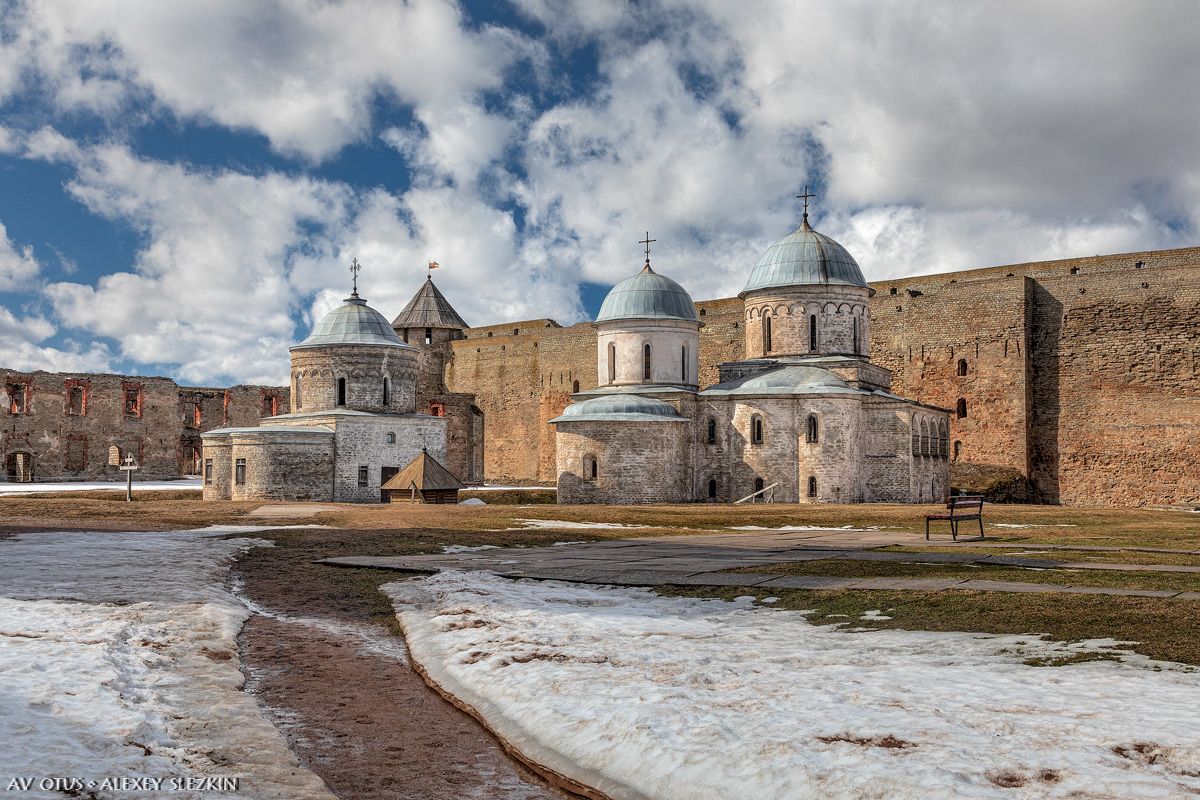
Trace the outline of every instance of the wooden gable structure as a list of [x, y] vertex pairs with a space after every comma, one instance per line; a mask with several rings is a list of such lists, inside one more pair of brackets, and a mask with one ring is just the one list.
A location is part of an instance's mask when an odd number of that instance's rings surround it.
[[421, 454], [408, 465], [381, 486], [382, 502], [428, 503], [433, 504], [452, 504], [458, 502], [458, 491], [466, 487], [439, 462], [423, 450]]

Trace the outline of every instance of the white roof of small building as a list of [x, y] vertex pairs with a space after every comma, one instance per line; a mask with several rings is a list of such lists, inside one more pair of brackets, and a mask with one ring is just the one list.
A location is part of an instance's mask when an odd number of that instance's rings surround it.
[[689, 421], [678, 414], [675, 407], [663, 401], [629, 394], [616, 394], [587, 399], [567, 406], [562, 415], [549, 421], [553, 423], [564, 423], [598, 421], [629, 422], [684, 422]]
[[791, 365], [781, 367], [765, 372], [717, 384], [701, 392], [701, 396], [742, 395], [785, 395], [808, 394], [864, 394], [868, 393], [853, 388], [843, 379], [830, 371], [816, 367]]

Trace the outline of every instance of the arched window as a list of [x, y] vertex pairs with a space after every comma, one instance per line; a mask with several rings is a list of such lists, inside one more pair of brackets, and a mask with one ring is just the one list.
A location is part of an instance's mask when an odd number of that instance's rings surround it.
[[715, 499], [717, 494], [717, 481], [714, 479], [710, 479], [708, 483], [707, 491], [707, 495], [709, 499]]
[[393, 432], [388, 432], [386, 435], [385, 440], [387, 444], [392, 445], [396, 444], [396, 434]]
[[337, 395], [336, 406], [346, 406], [346, 378], [337, 378]]
[[583, 467], [583, 475], [585, 480], [596, 480], [598, 475], [598, 461], [595, 455], [589, 454], [584, 456]]
[[717, 427], [715, 419], [709, 418], [707, 422], [707, 435], [706, 440], [708, 444], [716, 444], [716, 435]]
[[608, 348], [608, 379], [609, 383], [615, 382], [616, 374], [616, 349], [614, 343], [609, 343]]
[[914, 416], [911, 421], [911, 425], [910, 429], [911, 433], [911, 454], [914, 456], [920, 456], [920, 436], [919, 423], [918, 419]]
[[647, 342], [644, 346], [643, 359], [643, 380], [651, 380], [651, 345]]
[[578, 380], [574, 380], [572, 384], [572, 392], [577, 394], [580, 390], [580, 384]]
[[385, 407], [389, 405], [390, 385], [389, 378], [385, 376], [383, 379], [382, 392], [382, 403]]
[[953, 460], [957, 462], [960, 459], [962, 447], [962, 441], [955, 440], [953, 447]]
[[859, 352], [859, 321], [857, 316], [853, 316], [852, 319], [853, 337], [852, 348], [852, 352], [856, 354]]
[[808, 481], [808, 490], [807, 495], [811, 498], [817, 498], [817, 480], [815, 476], [809, 476]]
[[432, 344], [432, 328], [425, 328], [424, 342], [427, 346]]
[[302, 407], [303, 403], [302, 376], [297, 375], [295, 385], [295, 401], [294, 405], [298, 409]]
[[957, 362], [957, 376], [964, 376], [968, 375], [968, 361], [964, 358], [960, 358]]
[[809, 343], [811, 352], [815, 352], [818, 350], [817, 327], [817, 316], [815, 314], [810, 315], [809, 324]]
[[769, 353], [772, 349], [772, 320], [770, 315], [764, 315], [763, 330], [763, 343], [764, 353]]
[[956, 414], [959, 419], [967, 418], [968, 415], [967, 410], [967, 404], [965, 399], [961, 398], [957, 400], [956, 409]]
[[751, 444], [762, 444], [764, 440], [764, 424], [761, 416], [755, 414], [751, 421]]
[[928, 421], [923, 418], [920, 423], [920, 448], [922, 456], [930, 456], [930, 438], [929, 434]]
[[754, 492], [761, 492], [764, 487], [764, 482], [763, 478], [759, 477], [754, 480]]
[[806, 441], [809, 443], [814, 443], [818, 442], [818, 421], [816, 415], [808, 415], [807, 422]]
[[948, 457], [948, 429], [947, 422], [943, 419], [938, 422], [938, 454], [940, 458], [945, 459]]
[[681, 348], [681, 381], [686, 384], [688, 379], [688, 353], [687, 346], [683, 345]]

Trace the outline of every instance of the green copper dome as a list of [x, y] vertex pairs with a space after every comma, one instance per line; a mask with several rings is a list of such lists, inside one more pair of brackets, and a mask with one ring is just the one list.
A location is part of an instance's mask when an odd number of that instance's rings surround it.
[[806, 213], [802, 225], [786, 237], [771, 245], [756, 262], [741, 295], [756, 290], [807, 285], [843, 285], [870, 289], [857, 262], [841, 244], [810, 228]]
[[355, 294], [345, 300], [342, 305], [330, 311], [316, 324], [308, 337], [289, 350], [336, 345], [370, 345], [412, 348], [399, 338], [389, 322], [383, 316]]
[[700, 322], [691, 296], [678, 283], [653, 271], [648, 262], [641, 272], [616, 284], [606, 297], [596, 318], [597, 322], [628, 319], [675, 319]]

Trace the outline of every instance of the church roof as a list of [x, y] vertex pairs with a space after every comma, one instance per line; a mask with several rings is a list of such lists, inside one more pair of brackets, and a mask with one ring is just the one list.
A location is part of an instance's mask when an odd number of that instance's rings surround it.
[[342, 305], [330, 311], [316, 324], [308, 337], [290, 349], [292, 350], [332, 345], [373, 345], [409, 348], [396, 334], [393, 328], [379, 312], [367, 305], [365, 301], [355, 294], [344, 300]]
[[419, 491], [458, 490], [466, 487], [457, 478], [424, 450], [412, 462], [382, 485], [381, 489], [396, 490], [408, 490], [414, 487]]
[[787, 236], [768, 247], [754, 265], [741, 295], [754, 290], [805, 285], [844, 285], [870, 289], [857, 262], [841, 244], [809, 227], [807, 212], [801, 226]]
[[427, 275], [427, 280], [392, 323], [393, 328], [424, 328], [465, 329], [469, 327]]
[[854, 389], [844, 380], [830, 371], [816, 367], [791, 365], [717, 384], [701, 392], [700, 395], [782, 395], [839, 393], [844, 394], [859, 394], [859, 390]]
[[596, 320], [600, 322], [625, 319], [675, 319], [698, 322], [699, 320], [692, 298], [677, 282], [654, 272], [650, 267], [648, 261], [641, 272], [618, 283], [610, 291], [603, 302]]
[[681, 422], [687, 420], [678, 414], [675, 407], [663, 401], [636, 395], [616, 394], [597, 397], [574, 403], [566, 407], [562, 415], [549, 421], [552, 423], [594, 421], [665, 422]]

